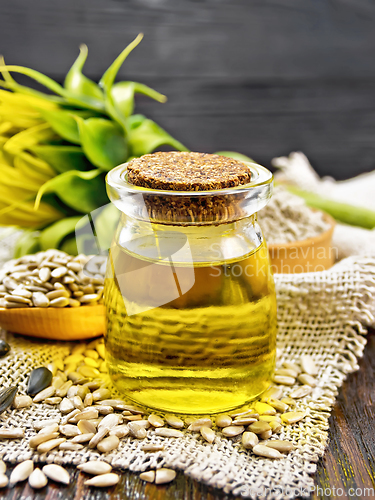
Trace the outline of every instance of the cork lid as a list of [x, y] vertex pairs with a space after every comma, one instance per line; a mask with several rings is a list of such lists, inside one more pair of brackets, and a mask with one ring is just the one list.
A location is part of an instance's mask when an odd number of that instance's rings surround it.
[[223, 189], [248, 184], [251, 179], [251, 170], [249, 166], [237, 160], [219, 155], [193, 152], [159, 152], [134, 159], [127, 164], [127, 174], [128, 182], [134, 185], [153, 189], [179, 191], [202, 191]]

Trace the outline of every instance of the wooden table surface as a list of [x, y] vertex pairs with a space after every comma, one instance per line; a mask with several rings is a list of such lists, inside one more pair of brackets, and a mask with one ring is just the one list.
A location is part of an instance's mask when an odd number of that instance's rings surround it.
[[[324, 457], [319, 461], [315, 478], [316, 491], [311, 496], [312, 500], [320, 500], [345, 498], [370, 500], [375, 498], [375, 342], [375, 330], [368, 334], [368, 344], [363, 358], [360, 362], [360, 370], [348, 376], [340, 392], [330, 420], [330, 441]], [[76, 500], [181, 500], [229, 500], [235, 498], [191, 480], [179, 472], [174, 482], [166, 486], [156, 486], [142, 482], [135, 473], [125, 472], [117, 486], [110, 489], [103, 490], [85, 487], [83, 483], [88, 476], [78, 472], [75, 468], [69, 468], [73, 479], [69, 487], [61, 487], [52, 482], [46, 487], [36, 492], [29, 487], [27, 483], [3, 490], [0, 494], [0, 498], [6, 500], [53, 500], [70, 498]]]

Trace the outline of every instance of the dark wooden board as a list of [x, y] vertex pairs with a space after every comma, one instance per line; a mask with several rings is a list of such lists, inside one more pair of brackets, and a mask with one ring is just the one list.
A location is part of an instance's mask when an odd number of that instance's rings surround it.
[[[375, 331], [371, 331], [364, 356], [360, 363], [360, 370], [350, 375], [341, 389], [330, 420], [330, 441], [324, 457], [319, 461], [315, 478], [316, 491], [311, 495], [311, 500], [335, 500], [339, 498], [349, 498], [353, 500], [370, 500], [375, 498], [375, 375]], [[128, 471], [122, 474], [120, 483], [107, 491], [84, 486], [83, 481], [90, 476], [78, 472], [75, 468], [68, 468], [72, 475], [72, 482], [70, 486], [59, 486], [52, 482], [42, 490], [35, 492], [27, 485], [21, 484], [13, 488], [0, 491], [0, 498], [7, 500], [49, 500], [73, 498], [77, 500], [233, 500], [233, 495], [225, 495], [220, 491], [214, 490], [192, 480], [179, 473], [175, 481], [168, 486], [157, 486], [142, 482], [136, 474]]]
[[163, 106], [140, 99], [140, 110], [150, 115], [191, 149], [210, 152], [226, 149], [238, 150], [269, 166], [272, 157], [301, 149], [310, 157], [319, 173], [344, 178], [375, 167], [375, 3], [369, 0], [217, 0], [42, 0], [0, 0], [0, 50], [8, 63], [27, 65], [46, 73], [60, 81], [77, 55], [79, 44], [85, 42], [89, 47], [89, 57], [86, 67], [87, 76], [97, 79], [119, 52], [139, 32], [145, 32], [145, 40], [128, 59], [120, 72], [120, 78], [140, 80], [169, 95], [169, 102]]

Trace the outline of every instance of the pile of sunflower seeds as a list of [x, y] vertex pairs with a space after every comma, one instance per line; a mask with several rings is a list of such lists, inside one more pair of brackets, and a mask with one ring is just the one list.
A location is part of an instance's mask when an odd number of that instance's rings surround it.
[[274, 191], [273, 195], [267, 206], [258, 213], [258, 219], [266, 241], [271, 244], [285, 243], [304, 240], [318, 235], [329, 229], [329, 224], [324, 220], [321, 212], [316, 212], [307, 206], [302, 198], [292, 194], [283, 187], [277, 187]]
[[[43, 456], [55, 449], [77, 451], [86, 447], [105, 453], [115, 450], [123, 438], [146, 440], [140, 450], [149, 453], [164, 451], [164, 444], [155, 444], [149, 441], [154, 436], [181, 439], [186, 432], [198, 433], [205, 442], [212, 443], [223, 438], [241, 441], [241, 446], [250, 453], [269, 459], [279, 459], [295, 449], [293, 442], [276, 439], [285, 426], [295, 424], [305, 418], [307, 412], [298, 410], [298, 399], [310, 394], [317, 383], [315, 377], [319, 372], [311, 356], [302, 356], [298, 363], [285, 362], [275, 373], [274, 384], [256, 401], [244, 408], [217, 416], [213, 419], [209, 417], [192, 417], [182, 418], [176, 415], [149, 413], [144, 409], [111, 396], [104, 360], [105, 352], [103, 340], [98, 339], [86, 344], [77, 344], [65, 360], [57, 360], [45, 367], [41, 367], [31, 372], [26, 395], [17, 395], [8, 388], [0, 392], [0, 412], [12, 405], [19, 410], [42, 403], [59, 409], [61, 417], [34, 422], [35, 435], [29, 439], [29, 447]], [[118, 483], [119, 478], [104, 461], [83, 463], [79, 469], [96, 476], [85, 482], [90, 486], [111, 486]], [[176, 474], [172, 469], [158, 469], [144, 472], [140, 476], [141, 480], [162, 484], [172, 481]], [[0, 432], [0, 439], [21, 439], [26, 435], [23, 428], [2, 428]], [[43, 474], [53, 479], [44, 469], [34, 472], [28, 468], [30, 485], [44, 483]], [[302, 385], [296, 389], [287, 389], [298, 382]], [[5, 402], [1, 394], [8, 390]], [[284, 392], [290, 393], [284, 397]]]
[[2, 268], [0, 272], [0, 307], [10, 308], [49, 307], [78, 307], [82, 305], [93, 305], [102, 301], [106, 263], [106, 258], [101, 256], [92, 256], [80, 255], [73, 257], [61, 251], [52, 249], [44, 252], [26, 256], [8, 261]]

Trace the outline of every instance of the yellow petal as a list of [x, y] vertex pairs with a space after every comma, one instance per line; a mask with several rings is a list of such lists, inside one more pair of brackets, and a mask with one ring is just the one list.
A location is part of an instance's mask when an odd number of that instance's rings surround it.
[[4, 150], [13, 154], [17, 154], [22, 151], [37, 144], [42, 141], [49, 141], [58, 137], [52, 129], [47, 122], [39, 125], [29, 128], [18, 133], [11, 137], [3, 146]]

